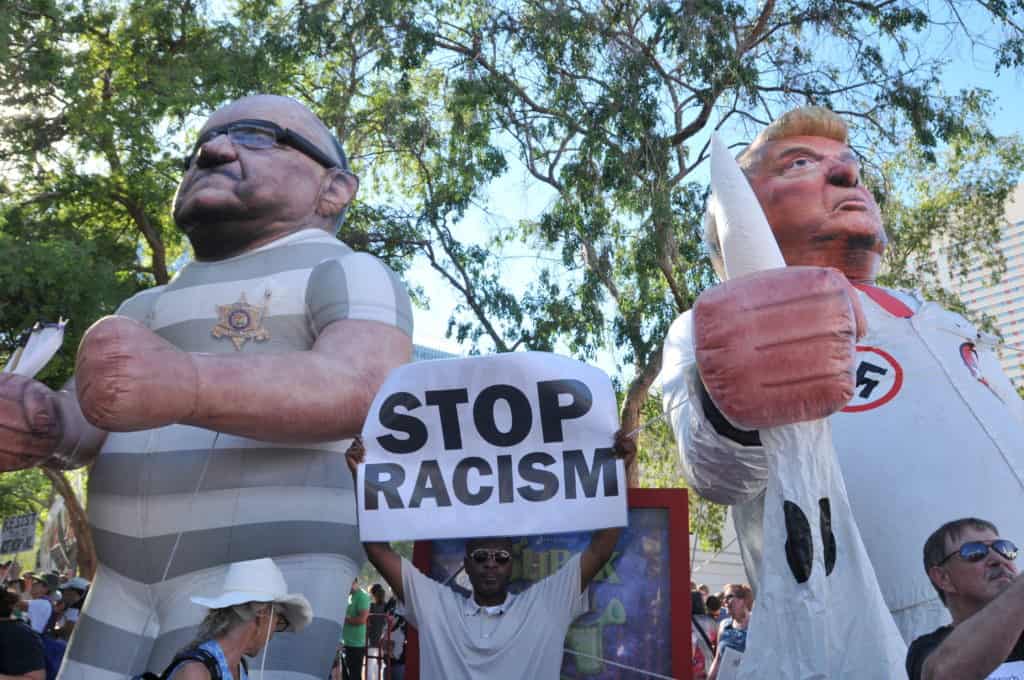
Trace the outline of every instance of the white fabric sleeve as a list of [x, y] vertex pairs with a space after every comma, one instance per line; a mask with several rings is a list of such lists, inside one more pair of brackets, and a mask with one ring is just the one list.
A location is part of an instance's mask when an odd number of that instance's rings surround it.
[[701, 386], [693, 344], [692, 313], [688, 310], [674, 321], [665, 340], [660, 377], [663, 395], [663, 407], [676, 438], [682, 462], [682, 472], [690, 487], [703, 497], [717, 503], [729, 505], [746, 502], [758, 496], [766, 486], [768, 474], [767, 460], [762, 445], [746, 446], [718, 433], [706, 417], [701, 402]]
[[52, 607], [50, 603], [40, 598], [28, 601], [28, 614], [31, 628], [38, 633], [42, 633], [52, 613]]
[[422, 611], [429, 621], [430, 613], [441, 613], [441, 607], [440, 598], [445, 587], [420, 572], [413, 564], [403, 557], [401, 561], [401, 571], [403, 594], [403, 600], [406, 611], [406, 620], [416, 628], [420, 627], [419, 615]]
[[556, 615], [565, 613], [568, 623], [590, 610], [588, 590], [581, 591], [581, 553], [576, 553], [558, 571], [537, 583], [527, 590], [534, 601], [548, 608]]

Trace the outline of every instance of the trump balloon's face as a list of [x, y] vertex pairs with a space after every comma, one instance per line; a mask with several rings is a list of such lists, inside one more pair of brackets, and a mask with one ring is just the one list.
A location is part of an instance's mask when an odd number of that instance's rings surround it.
[[873, 282], [887, 241], [877, 202], [860, 180], [860, 167], [856, 156], [844, 143], [824, 137], [798, 136], [766, 142], [753, 151], [756, 155], [746, 174], [760, 202], [786, 261], [790, 265], [837, 267], [853, 282]]

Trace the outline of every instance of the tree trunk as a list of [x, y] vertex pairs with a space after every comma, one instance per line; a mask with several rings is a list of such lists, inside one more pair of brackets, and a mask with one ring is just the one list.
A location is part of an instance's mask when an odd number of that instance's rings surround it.
[[[656, 352], [652, 353], [646, 365], [635, 377], [629, 387], [621, 409], [621, 427], [626, 432], [634, 432], [641, 424], [639, 423], [640, 411], [649, 394], [649, 390], [660, 370], [662, 361], [662, 351], [660, 347]], [[627, 479], [629, 487], [637, 487], [639, 483], [639, 472], [638, 465], [635, 460], [627, 471]]]
[[62, 499], [68, 512], [77, 545], [77, 552], [78, 574], [91, 581], [94, 577], [97, 565], [97, 559], [93, 540], [85, 511], [74, 490], [63, 471], [43, 467], [42, 470]]

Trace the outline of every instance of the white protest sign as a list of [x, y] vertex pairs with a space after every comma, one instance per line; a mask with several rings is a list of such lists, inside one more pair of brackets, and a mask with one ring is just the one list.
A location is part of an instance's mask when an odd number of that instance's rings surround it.
[[993, 673], [988, 676], [986, 680], [1024, 680], [1024, 661], [1014, 661], [1005, 663], [999, 666]]
[[721, 657], [717, 676], [718, 680], [735, 680], [738, 676], [740, 664], [743, 660], [743, 654], [731, 647], [723, 646], [721, 649]]
[[0, 538], [0, 554], [10, 554], [33, 549], [37, 517], [37, 513], [30, 513], [21, 515], [4, 518]]
[[367, 457], [358, 470], [357, 491], [360, 532], [363, 541], [458, 538], [567, 532], [626, 525], [627, 506], [624, 464], [612, 452], [613, 436], [618, 427], [615, 396], [609, 377], [600, 369], [554, 354], [531, 352], [412, 363], [393, 370], [374, 399], [362, 435]]

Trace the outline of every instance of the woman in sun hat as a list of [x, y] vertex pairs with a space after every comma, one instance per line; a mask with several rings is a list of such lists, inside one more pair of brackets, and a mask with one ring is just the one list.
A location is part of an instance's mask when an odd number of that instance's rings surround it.
[[209, 609], [199, 628], [195, 640], [178, 654], [161, 677], [181, 680], [247, 680], [247, 669], [242, 656], [254, 657], [262, 651], [264, 662], [266, 655], [265, 647], [275, 632], [298, 632], [312, 620], [312, 607], [302, 594], [289, 594], [287, 584], [280, 570], [271, 558], [232, 563], [226, 573], [220, 595], [213, 597], [191, 597], [192, 602]]

